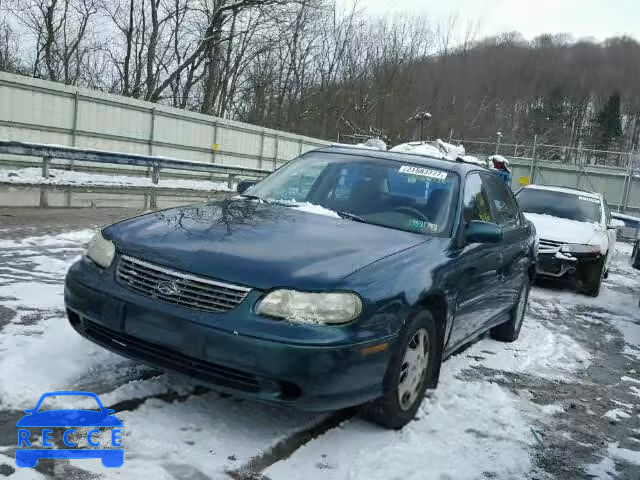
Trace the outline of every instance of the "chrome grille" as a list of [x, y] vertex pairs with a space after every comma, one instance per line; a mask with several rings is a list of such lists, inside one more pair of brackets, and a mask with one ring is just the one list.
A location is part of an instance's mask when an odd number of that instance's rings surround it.
[[556, 253], [565, 242], [551, 241], [553, 240], [540, 239], [539, 242], [539, 250], [538, 248], [539, 253]]
[[248, 288], [216, 281], [163, 267], [141, 260], [122, 255], [119, 260], [117, 268], [117, 278], [121, 284], [138, 293], [151, 298], [197, 310], [219, 312], [224, 312], [232, 309], [244, 300], [250, 289]]

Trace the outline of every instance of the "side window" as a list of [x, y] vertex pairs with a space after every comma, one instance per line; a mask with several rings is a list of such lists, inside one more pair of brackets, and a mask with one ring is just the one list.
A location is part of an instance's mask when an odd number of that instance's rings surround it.
[[485, 175], [484, 180], [488, 188], [496, 223], [507, 229], [519, 226], [520, 221], [518, 208], [514, 197], [506, 184], [501, 180], [495, 177], [489, 175]]
[[465, 223], [475, 220], [491, 222], [493, 221], [486, 191], [485, 186], [479, 174], [473, 173], [466, 177], [463, 201], [462, 212]]

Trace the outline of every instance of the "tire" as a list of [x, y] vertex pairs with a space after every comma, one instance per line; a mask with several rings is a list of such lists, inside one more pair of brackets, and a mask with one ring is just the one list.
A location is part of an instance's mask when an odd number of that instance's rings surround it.
[[520, 290], [517, 302], [512, 308], [509, 313], [510, 319], [506, 322], [495, 327], [491, 330], [490, 334], [493, 339], [504, 342], [513, 342], [517, 340], [520, 332], [528, 303], [528, 301], [531, 285], [529, 275], [525, 275], [525, 279]]
[[636, 240], [634, 243], [634, 246], [632, 256], [632, 267], [636, 269], [640, 269], [640, 257], [638, 254], [639, 246], [638, 244], [640, 241]]
[[[400, 334], [398, 346], [390, 361], [383, 383], [383, 396], [361, 407], [361, 414], [365, 419], [389, 429], [400, 429], [413, 419], [423, 399], [427, 388], [434, 388], [437, 380], [441, 357], [441, 346], [438, 341], [435, 324], [433, 317], [427, 310], [417, 314], [408, 321]], [[426, 354], [416, 357], [420, 345], [416, 341], [417, 337], [426, 339]]]
[[581, 292], [592, 297], [597, 297], [600, 291], [601, 285], [604, 275], [604, 260], [593, 265], [585, 266], [582, 276], [582, 285]]

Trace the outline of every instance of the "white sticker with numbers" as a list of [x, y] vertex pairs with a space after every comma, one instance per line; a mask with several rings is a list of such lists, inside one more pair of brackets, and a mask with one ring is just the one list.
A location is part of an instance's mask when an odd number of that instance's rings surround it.
[[429, 178], [436, 180], [443, 181], [447, 178], [447, 172], [441, 171], [425, 168], [404, 165], [400, 167], [399, 172], [407, 174], [421, 176]]
[[599, 203], [599, 200], [596, 198], [583, 196], [579, 196], [579, 200], [586, 201], [594, 203]]

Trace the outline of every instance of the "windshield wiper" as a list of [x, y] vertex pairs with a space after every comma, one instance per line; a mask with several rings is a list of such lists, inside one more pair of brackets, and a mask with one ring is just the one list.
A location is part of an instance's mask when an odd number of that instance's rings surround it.
[[369, 222], [363, 218], [357, 215], [347, 212], [338, 211], [337, 214], [342, 218], [351, 220], [362, 223], [371, 223]]

